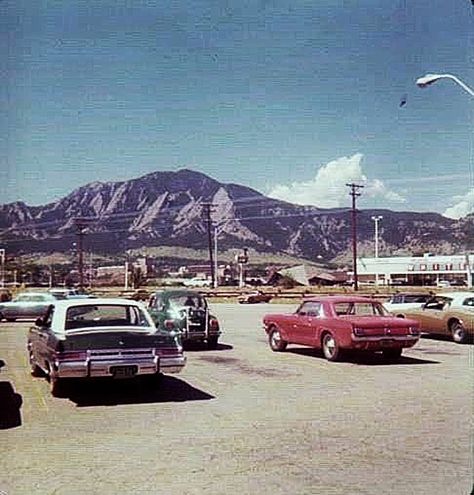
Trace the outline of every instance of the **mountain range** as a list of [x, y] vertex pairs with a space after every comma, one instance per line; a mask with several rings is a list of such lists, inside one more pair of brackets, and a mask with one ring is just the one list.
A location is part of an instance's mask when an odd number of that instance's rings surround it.
[[[122, 253], [127, 249], [155, 246], [181, 246], [204, 249], [208, 244], [208, 226], [207, 211], [209, 207], [213, 235], [218, 232], [220, 248], [250, 248], [260, 252], [283, 253], [314, 261], [342, 261], [350, 258], [352, 246], [350, 199], [348, 195], [348, 208], [323, 209], [312, 206], [301, 206], [273, 199], [242, 185], [221, 183], [199, 172], [185, 169], [175, 172], [155, 172], [132, 180], [116, 182], [94, 182], [79, 188], [60, 200], [43, 206], [29, 206], [22, 201], [0, 205], [0, 244], [10, 252], [44, 253], [69, 250], [77, 238], [78, 224], [84, 231], [84, 245], [90, 250], [112, 254]], [[379, 228], [379, 255], [412, 255], [428, 251], [438, 254], [458, 253], [473, 249], [474, 214], [459, 220], [450, 219], [436, 213], [398, 212], [386, 209], [366, 210], [357, 213], [359, 255], [372, 256], [374, 247], [374, 215], [383, 216]]]

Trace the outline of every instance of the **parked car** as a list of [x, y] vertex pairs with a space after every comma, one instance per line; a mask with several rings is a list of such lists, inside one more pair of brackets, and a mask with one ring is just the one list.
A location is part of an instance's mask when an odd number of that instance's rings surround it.
[[8, 289], [4, 288], [0, 288], [0, 302], [7, 302], [12, 300], [12, 295], [11, 293]]
[[206, 342], [209, 349], [216, 349], [218, 344], [218, 340], [221, 333], [218, 321], [216, 317], [210, 314], [208, 304], [204, 296], [195, 291], [183, 289], [178, 290], [165, 290], [154, 293], [150, 298], [148, 307], [151, 315], [155, 323], [159, 329], [171, 331], [179, 331], [184, 344], [193, 341]]
[[41, 293], [25, 292], [16, 296], [12, 301], [0, 303], [0, 320], [5, 319], [11, 323], [17, 319], [34, 319], [40, 316], [42, 316], [50, 305], [56, 303], [59, 299], [53, 295], [48, 293]]
[[257, 290], [252, 292], [238, 296], [238, 302], [241, 304], [248, 304], [259, 303], [263, 302], [268, 303], [273, 297], [272, 295], [266, 294], [259, 290]]
[[203, 287], [211, 287], [211, 281], [206, 278], [196, 277], [189, 279], [185, 279], [182, 284], [186, 287], [194, 287], [198, 288]]
[[376, 352], [381, 351], [386, 359], [395, 360], [400, 357], [404, 348], [412, 347], [420, 339], [419, 324], [414, 320], [395, 317], [386, 312], [381, 303], [369, 298], [356, 296], [322, 296], [305, 299], [293, 314], [272, 314], [264, 316], [263, 325], [268, 337], [270, 347], [274, 351], [284, 351], [288, 344], [300, 344], [322, 349], [324, 357], [330, 361], [338, 361], [347, 349]]
[[446, 292], [434, 295], [420, 308], [412, 308], [402, 312], [402, 316], [418, 320], [421, 332], [432, 334], [438, 334], [451, 335], [454, 341], [458, 343], [466, 343], [472, 340], [474, 335], [474, 292], [464, 291], [460, 292]]
[[143, 375], [156, 377], [161, 373], [176, 373], [181, 371], [186, 361], [178, 334], [174, 332], [164, 332], [157, 329], [144, 305], [130, 300], [97, 298], [93, 299], [62, 300], [49, 307], [44, 317], [37, 319], [35, 325], [28, 332], [27, 346], [32, 376], [46, 375], [49, 380], [52, 394], [58, 396], [65, 381], [76, 378], [85, 378], [108, 377], [117, 379], [122, 378], [131, 378]]
[[83, 293], [78, 289], [74, 288], [50, 288], [49, 290], [48, 288], [48, 293], [53, 295], [59, 299], [65, 299], [71, 296], [80, 295]]
[[389, 312], [394, 314], [397, 316], [403, 311], [409, 309], [422, 307], [421, 306], [425, 303], [432, 297], [432, 294], [425, 292], [405, 292], [407, 293], [400, 292], [392, 295], [388, 301], [383, 303], [384, 308]]

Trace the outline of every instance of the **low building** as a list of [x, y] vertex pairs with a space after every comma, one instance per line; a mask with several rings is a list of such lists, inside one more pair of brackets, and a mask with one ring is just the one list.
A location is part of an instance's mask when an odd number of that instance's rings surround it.
[[295, 266], [281, 269], [273, 272], [270, 276], [267, 283], [270, 285], [277, 285], [286, 279], [292, 280], [296, 285], [307, 286], [328, 286], [344, 284], [348, 280], [348, 276], [345, 271], [329, 270], [324, 270], [314, 266], [302, 264]]
[[474, 255], [448, 255], [438, 256], [427, 252], [425, 255], [416, 257], [393, 257], [361, 258], [357, 260], [358, 281], [363, 282], [377, 282], [381, 285], [413, 285], [418, 286], [455, 285], [466, 285], [472, 288], [474, 268]]

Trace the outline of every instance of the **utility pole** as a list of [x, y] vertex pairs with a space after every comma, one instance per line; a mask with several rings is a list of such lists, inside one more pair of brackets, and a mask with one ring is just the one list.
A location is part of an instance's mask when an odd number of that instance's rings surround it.
[[1, 287], [4, 288], [5, 284], [5, 265], [6, 251], [3, 247], [0, 250], [0, 261], [1, 265], [0, 280]]
[[78, 249], [78, 261], [79, 283], [79, 287], [82, 292], [84, 285], [84, 277], [83, 254], [83, 239], [85, 235], [85, 230], [88, 223], [87, 219], [79, 217], [74, 218], [74, 222], [76, 229], [76, 234], [78, 237], [77, 247]]
[[[383, 216], [379, 215], [375, 216], [373, 216], [370, 218], [374, 221], [375, 225], [375, 257], [377, 260], [379, 255], [378, 242], [378, 235], [379, 231], [378, 227], [379, 221], [383, 219]], [[378, 261], [376, 261], [376, 278], [375, 283], [377, 287], [379, 284], [379, 276], [378, 265]]]
[[209, 260], [211, 271], [211, 286], [215, 288], [215, 270], [213, 252], [212, 233], [212, 229], [211, 208], [215, 205], [212, 203], [203, 203], [203, 207], [205, 208], [206, 220], [207, 224], [208, 240]]
[[357, 218], [356, 202], [356, 198], [362, 194], [357, 191], [365, 186], [353, 183], [350, 183], [345, 185], [351, 188], [351, 190], [349, 194], [352, 198], [352, 208], [351, 212], [352, 220], [352, 235], [353, 257], [353, 270], [354, 290], [358, 291], [357, 261], [357, 224], [356, 222]]

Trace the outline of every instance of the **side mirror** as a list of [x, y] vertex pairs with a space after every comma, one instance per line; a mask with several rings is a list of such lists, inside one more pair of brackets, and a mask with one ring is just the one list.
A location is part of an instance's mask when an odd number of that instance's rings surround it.
[[44, 325], [44, 323], [43, 318], [39, 317], [35, 320], [35, 325], [39, 327], [43, 327]]
[[4, 367], [5, 365], [6, 364], [4, 360], [0, 359], [0, 369]]

